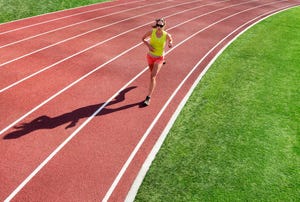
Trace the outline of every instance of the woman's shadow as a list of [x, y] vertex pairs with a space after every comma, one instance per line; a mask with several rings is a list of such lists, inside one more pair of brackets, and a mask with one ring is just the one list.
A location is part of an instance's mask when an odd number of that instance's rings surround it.
[[[106, 103], [99, 103], [101, 104], [92, 105], [80, 108], [68, 113], [63, 114], [52, 118], [45, 115], [39, 117], [33, 120], [29, 123], [22, 123], [21, 125], [13, 127], [17, 130], [5, 135], [3, 139], [15, 139], [30, 133], [37, 130], [44, 129], [52, 129], [64, 124], [69, 123], [65, 128], [66, 129], [76, 126], [77, 122], [82, 118], [90, 117]], [[96, 116], [104, 115], [123, 110], [137, 106], [141, 108], [145, 106], [142, 101], [135, 103], [126, 105], [116, 108], [107, 108], [107, 107], [121, 102], [125, 100], [125, 94], [130, 91], [136, 88], [136, 85], [125, 89], [119, 93], [117, 97], [112, 101], [107, 104]]]

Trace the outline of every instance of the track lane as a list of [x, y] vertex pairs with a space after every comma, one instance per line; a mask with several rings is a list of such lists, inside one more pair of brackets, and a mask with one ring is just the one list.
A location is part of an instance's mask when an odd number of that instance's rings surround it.
[[[145, 81], [141, 82], [141, 86], [142, 85], [146, 84], [144, 83], [147, 82], [147, 75], [145, 78]], [[157, 93], [158, 94], [160, 94], [159, 90]], [[63, 100], [60, 102], [65, 102]], [[30, 136], [33, 134], [28, 135]], [[108, 83], [110, 82], [108, 81], [107, 81]], [[161, 74], [163, 75], [165, 74]], [[160, 76], [162, 77], [164, 76]], [[78, 98], [80, 98], [79, 96]], [[112, 113], [111, 115], [113, 115]], [[168, 55], [168, 57], [169, 57], [169, 56]], [[129, 59], [130, 61], [130, 58]], [[177, 68], [176, 67], [176, 69], [177, 69]], [[161, 82], [161, 81], [160, 80], [160, 82]], [[92, 83], [91, 82], [91, 84], [92, 84]], [[96, 87], [96, 89], [97, 89], [97, 88]], [[83, 90], [83, 89], [82, 88], [82, 90]], [[76, 94], [75, 93], [75, 95], [76, 95]], [[127, 102], [127, 99], [126, 100]], [[129, 101], [129, 100], [128, 99], [128, 101]], [[125, 104], [126, 104], [126, 103], [125, 102]], [[114, 112], [114, 114], [115, 114], [115, 113]], [[144, 116], [143, 115], [143, 117], [144, 117]], [[101, 116], [101, 118], [102, 118], [102, 117]], [[105, 124], [104, 123], [104, 125], [105, 125]], [[97, 127], [96, 126], [96, 128], [97, 128]], [[114, 128], [113, 127], [113, 129], [114, 129]], [[27, 136], [26, 137], [27, 139]], [[72, 153], [72, 152], [71, 151], [71, 153]], [[57, 165], [57, 164], [56, 163], [56, 165]], [[21, 195], [20, 194], [20, 196], [21, 196]]]

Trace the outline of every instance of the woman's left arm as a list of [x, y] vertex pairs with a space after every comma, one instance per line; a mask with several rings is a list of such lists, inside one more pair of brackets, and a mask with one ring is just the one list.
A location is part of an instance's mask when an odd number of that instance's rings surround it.
[[167, 36], [168, 46], [169, 48], [173, 47], [173, 40], [172, 36], [168, 33]]

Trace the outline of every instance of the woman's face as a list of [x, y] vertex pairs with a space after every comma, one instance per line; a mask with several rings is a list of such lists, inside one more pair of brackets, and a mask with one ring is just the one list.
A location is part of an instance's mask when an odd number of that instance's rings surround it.
[[161, 21], [157, 21], [156, 26], [158, 29], [162, 29], [164, 26], [164, 22], [160, 20]]

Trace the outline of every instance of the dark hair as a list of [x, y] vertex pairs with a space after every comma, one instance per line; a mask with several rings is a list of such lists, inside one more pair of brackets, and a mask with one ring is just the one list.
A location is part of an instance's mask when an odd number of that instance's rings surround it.
[[157, 28], [157, 24], [159, 21], [163, 22], [164, 27], [166, 24], [166, 22], [164, 18], [160, 18], [155, 20], [155, 25], [151, 26], [154, 28]]

